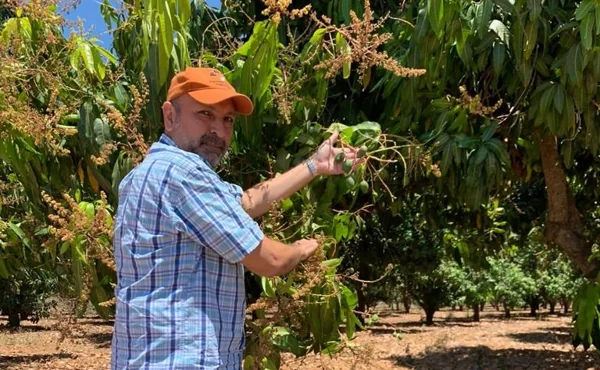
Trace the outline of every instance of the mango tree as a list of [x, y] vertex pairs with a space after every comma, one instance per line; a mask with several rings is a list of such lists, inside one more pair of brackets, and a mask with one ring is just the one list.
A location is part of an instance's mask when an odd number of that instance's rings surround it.
[[[148, 2], [126, 1], [128, 12], [117, 12], [107, 0], [100, 6], [107, 24], [114, 33], [112, 51], [100, 47], [94, 39], [87, 39], [74, 33], [66, 40], [60, 31], [61, 19], [55, 12], [56, 7], [29, 3], [15, 9], [15, 17], [8, 19], [2, 27], [1, 125], [6, 134], [2, 136], [2, 159], [15, 173], [38, 220], [47, 224], [47, 238], [35, 247], [48, 251], [54, 262], [66, 268], [67, 277], [73, 281], [76, 313], [82, 314], [87, 302], [91, 301], [100, 315], [108, 319], [112, 314], [112, 291], [116, 278], [111, 246], [112, 219], [118, 199], [118, 183], [143, 157], [149, 145], [161, 132], [160, 105], [165, 98], [166, 87], [173, 74], [191, 64], [188, 49], [190, 16], [200, 14], [186, 1]], [[302, 355], [309, 351], [333, 353], [344, 347], [338, 326], [346, 324], [345, 337], [353, 338], [354, 326], [360, 325], [354, 313], [356, 294], [344, 284], [336, 269], [340, 262], [337, 243], [352, 238], [362, 218], [354, 212], [358, 195], [370, 186], [365, 181], [376, 177], [377, 166], [364, 166], [351, 176], [317, 180], [307, 188], [287, 200], [261, 221], [266, 232], [281, 240], [304, 237], [318, 237], [322, 242], [323, 250], [292, 275], [276, 279], [261, 279], [263, 297], [248, 309], [257, 312], [257, 320], [248, 324], [253, 335], [247, 349], [246, 367], [277, 368], [280, 350]], [[222, 172], [223, 176], [246, 187], [300, 162], [335, 130], [340, 131], [344, 144], [361, 147], [361, 153], [376, 158], [388, 149], [392, 154], [391, 163], [404, 158], [398, 149], [411, 147], [411, 142], [404, 140], [401, 145], [392, 144], [377, 122], [347, 125], [313, 121], [325, 107], [322, 102], [305, 102], [294, 108], [294, 120], [278, 121], [271, 118], [282, 107], [272, 101], [285, 85], [287, 57], [281, 55], [278, 39], [280, 24], [272, 19], [255, 24], [252, 35], [234, 53], [225, 65], [209, 52], [202, 54], [202, 63], [221, 69], [232, 83], [254, 100], [257, 113], [238, 124], [234, 144]], [[324, 36], [336, 38], [335, 47], [345, 49], [343, 37], [333, 30], [317, 32], [311, 44], [305, 46], [306, 52], [316, 52], [323, 61], [328, 55], [322, 41]], [[325, 96], [329, 83], [321, 74], [316, 86], [305, 86], [307, 95]], [[296, 315], [265, 321], [263, 312], [269, 308]], [[285, 302], [299, 305], [295, 311], [283, 306]], [[260, 169], [258, 175], [248, 176], [247, 169]], [[332, 210], [334, 203], [341, 206], [342, 212]], [[401, 68], [391, 63], [387, 68]]]
[[[580, 297], [590, 297], [579, 308], [585, 312], [576, 322], [576, 334], [591, 343], [592, 317], [596, 316], [598, 262], [592, 252], [597, 233], [594, 225], [581, 215], [594, 212], [593, 205], [597, 195], [596, 157], [598, 148], [597, 121], [597, 84], [600, 72], [600, 56], [596, 47], [599, 9], [595, 1], [587, 0], [577, 3], [560, 0], [483, 0], [479, 2], [463, 1], [421, 1], [398, 4], [390, 1], [373, 2], [374, 19], [381, 22], [379, 37], [388, 37], [385, 43], [363, 36], [363, 44], [349, 38], [348, 45], [328, 49], [332, 61], [315, 65], [316, 77], [294, 90], [300, 97], [304, 87], [309, 88], [320, 81], [320, 73], [334, 78], [335, 84], [328, 89], [329, 96], [316, 94], [318, 103], [327, 98], [325, 119], [341, 117], [351, 122], [363, 117], [379, 122], [386, 133], [410, 134], [431, 150], [433, 163], [439, 167], [442, 177], [429, 179], [439, 190], [474, 212], [480, 212], [489, 195], [506, 189], [507, 180], [525, 183], [542, 178], [547, 189], [545, 236], [546, 242], [558, 245], [592, 283]], [[369, 28], [351, 15], [350, 10], [365, 10], [361, 5], [350, 0], [325, 4], [311, 3], [321, 14], [326, 13], [332, 23], [358, 35]], [[406, 67], [425, 69], [427, 73], [417, 78], [406, 78], [383, 68], [369, 68], [362, 58], [374, 49], [382, 50]], [[329, 26], [328, 19], [303, 19], [288, 21], [294, 41], [313, 25], [325, 30]], [[294, 82], [304, 80], [286, 75], [286, 86], [295, 86]], [[346, 70], [359, 73], [343, 73], [343, 62], [350, 62]], [[244, 7], [260, 9], [258, 1]], [[329, 68], [342, 73], [324, 73]], [[302, 107], [304, 103], [299, 99], [295, 106]], [[266, 14], [274, 17], [274, 12], [267, 9]], [[281, 40], [291, 40], [280, 34]]]

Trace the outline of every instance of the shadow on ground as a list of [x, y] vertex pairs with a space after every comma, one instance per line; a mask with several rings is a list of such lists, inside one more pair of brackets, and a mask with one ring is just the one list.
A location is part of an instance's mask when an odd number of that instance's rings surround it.
[[28, 325], [22, 324], [20, 327], [16, 328], [9, 327], [9, 326], [4, 324], [0, 324], [0, 332], [14, 333], [18, 333], [35, 332], [49, 331], [53, 330], [51, 327], [38, 325]]
[[110, 333], [99, 333], [95, 334], [89, 334], [85, 335], [85, 339], [94, 344], [98, 348], [110, 348], [111, 346], [112, 334]]
[[43, 355], [35, 355], [37, 354], [27, 355], [5, 356], [0, 355], [0, 369], [4, 369], [13, 366], [23, 365], [35, 363], [44, 363], [56, 359], [71, 359], [77, 357], [71, 354], [65, 353], [57, 353], [59, 354]]
[[517, 341], [525, 343], [540, 344], [567, 344], [572, 342], [572, 337], [571, 333], [559, 332], [549, 330], [542, 332], [536, 332], [522, 333], [508, 334], [507, 336]]
[[490, 369], [499, 370], [570, 370], [595, 368], [600, 362], [600, 355], [593, 349], [586, 352], [567, 352], [547, 350], [513, 349], [506, 349], [494, 350], [484, 346], [472, 347], [433, 348], [421, 356], [402, 355], [390, 357], [399, 365], [409, 367], [414, 370], [486, 370]]

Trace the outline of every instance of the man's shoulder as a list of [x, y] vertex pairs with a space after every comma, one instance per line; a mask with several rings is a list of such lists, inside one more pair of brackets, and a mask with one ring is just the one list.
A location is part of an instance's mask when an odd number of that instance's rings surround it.
[[155, 142], [150, 148], [144, 160], [123, 179], [125, 183], [136, 179], [146, 182], [158, 181], [162, 182], [166, 180], [170, 182], [184, 182], [190, 185], [194, 183], [203, 187], [208, 187], [225, 190], [233, 194], [237, 197], [241, 197], [243, 190], [240, 186], [224, 180], [201, 158], [196, 154], [184, 151], [176, 147], [159, 142]]

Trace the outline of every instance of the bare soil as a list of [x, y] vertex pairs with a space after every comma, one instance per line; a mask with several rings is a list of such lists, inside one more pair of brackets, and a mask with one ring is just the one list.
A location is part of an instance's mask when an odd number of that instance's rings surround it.
[[[468, 312], [446, 311], [436, 313], [434, 326], [424, 326], [424, 313], [415, 309], [414, 313], [404, 314], [389, 312], [381, 312], [379, 321], [367, 331], [358, 333], [352, 349], [346, 349], [333, 358], [313, 355], [301, 360], [288, 355], [283, 356], [283, 370], [316, 369], [347, 370], [356, 369], [475, 370], [483, 369], [572, 370], [600, 369], [600, 356], [593, 347], [586, 352], [580, 347], [574, 351], [571, 341], [570, 315], [560, 316], [541, 313], [535, 318], [529, 318], [527, 312], [515, 312], [510, 320], [503, 319], [501, 312], [489, 311], [483, 312], [480, 323], [469, 322]], [[5, 328], [6, 318], [0, 316], [0, 369], [7, 370], [44, 369], [81, 369], [92, 370], [109, 368], [112, 324], [89, 316], [80, 320], [70, 338], [59, 344], [60, 334], [55, 327], [57, 320], [43, 320], [36, 324], [24, 321], [22, 329], [11, 331]]]

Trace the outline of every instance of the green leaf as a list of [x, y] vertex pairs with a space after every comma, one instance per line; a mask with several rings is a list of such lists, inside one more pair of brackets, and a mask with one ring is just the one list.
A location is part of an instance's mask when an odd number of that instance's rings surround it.
[[357, 324], [361, 325], [360, 324], [360, 322], [354, 313], [354, 312], [350, 311], [346, 311], [346, 334], [348, 339], [353, 339], [355, 331]]
[[339, 13], [343, 18], [344, 23], [348, 26], [351, 22], [350, 16], [351, 4], [351, 0], [339, 0], [340, 9], [340, 13]]
[[115, 65], [117, 64], [117, 60], [115, 56], [107, 50], [104, 48], [98, 45], [93, 45], [94, 49], [101, 55], [105, 57], [108, 61], [109, 62]]
[[96, 311], [103, 320], [110, 320], [110, 308], [106, 307], [100, 306], [100, 303], [108, 301], [108, 297], [104, 289], [98, 280], [97, 272], [93, 268], [90, 274], [92, 281], [92, 285], [90, 295], [90, 300]]
[[553, 102], [555, 109], [560, 113], [558, 114], [562, 114], [563, 110], [564, 103], [565, 97], [564, 93], [564, 89], [563, 87], [559, 85], [560, 86], [556, 86], [556, 90], [554, 96]]
[[179, 17], [181, 21], [181, 24], [186, 25], [191, 16], [191, 4], [190, 0], [177, 0], [179, 11]]
[[128, 102], [128, 94], [126, 90], [121, 83], [117, 83], [111, 90], [113, 95], [115, 104], [119, 107], [119, 109], [124, 111], [126, 109]]
[[326, 30], [324, 29], [317, 29], [310, 38], [309, 43], [313, 44], [317, 44], [321, 42], [326, 32]]
[[500, 181], [501, 179], [497, 177], [497, 174], [501, 173], [500, 166], [497, 160], [494, 155], [487, 154], [486, 159], [486, 166], [485, 168], [487, 173], [488, 179], [488, 187], [491, 191], [495, 185], [500, 185]]
[[529, 18], [531, 22], [536, 22], [538, 19], [542, 11], [542, 0], [528, 0], [527, 3], [528, 3], [529, 11]]
[[583, 0], [578, 6], [575, 13], [575, 18], [577, 21], [581, 21], [582, 19], [588, 15], [588, 14], [593, 8], [595, 4], [595, 0]]
[[272, 336], [273, 344], [281, 349], [285, 352], [289, 352], [297, 356], [303, 356], [305, 353], [305, 348], [301, 347], [296, 337], [290, 333], [287, 328], [280, 327], [276, 327], [273, 329]]
[[0, 278], [9, 279], [10, 275], [6, 265], [5, 262], [5, 260], [3, 255], [0, 255]]
[[95, 76], [96, 72], [93, 51], [92, 53], [92, 48], [88, 42], [81, 42], [79, 46], [80, 53], [83, 58], [85, 67], [90, 74], [90, 75]]
[[476, 31], [479, 37], [483, 37], [487, 30], [490, 23], [493, 8], [493, 4], [491, 0], [482, 0], [480, 3], [476, 4], [476, 12], [475, 17], [476, 17], [475, 21], [477, 25]]
[[96, 74], [99, 78], [100, 80], [104, 80], [105, 76], [105, 68], [104, 63], [101, 58], [99, 53], [96, 48], [93, 48], [92, 51], [94, 62], [94, 67]]
[[429, 29], [429, 19], [426, 7], [422, 7], [424, 8], [419, 9], [416, 26], [415, 33], [415, 42], [418, 42], [423, 39], [426, 35]]
[[572, 84], [576, 86], [581, 86], [582, 81], [583, 65], [582, 45], [579, 42], [571, 47], [567, 55], [567, 63], [566, 67], [569, 79]]
[[88, 203], [84, 211], [89, 220], [93, 220], [95, 216], [95, 208], [93, 203]]
[[341, 55], [345, 56], [346, 60], [343, 65], [343, 78], [348, 79], [350, 75], [351, 61], [350, 57], [351, 49], [343, 35], [340, 33], [336, 33], [336, 47]]
[[463, 29], [459, 36], [456, 40], [457, 51], [463, 63], [465, 63], [468, 67], [472, 62], [472, 55], [473, 53], [470, 40], [469, 41], [470, 31], [467, 29]]
[[493, 120], [495, 121], [490, 121], [488, 126], [485, 130], [482, 135], [482, 141], [485, 142], [489, 141], [493, 136], [497, 129], [498, 125], [497, 121]]
[[11, 230], [19, 239], [20, 240], [24, 240], [26, 237], [24, 232], [20, 226], [15, 224], [11, 222], [6, 222], [8, 223], [5, 223]]
[[598, 4], [597, 3], [594, 11], [595, 17], [595, 19], [596, 35], [600, 35], [600, 5]]
[[74, 269], [76, 266], [74, 261], [77, 261], [84, 264], [87, 264], [87, 260], [83, 247], [82, 242], [86, 241], [84, 240], [79, 241], [81, 242], [75, 242], [71, 243], [71, 250], [72, 262]]
[[447, 174], [449, 169], [452, 162], [453, 157], [452, 152], [453, 154], [453, 148], [456, 144], [453, 140], [449, 140], [444, 147], [443, 154], [442, 152], [441, 168], [442, 174], [445, 175]]
[[71, 246], [71, 242], [70, 241], [66, 241], [62, 243], [59, 253], [60, 253], [60, 255], [66, 254], [65, 253], [70, 250]]
[[440, 37], [443, 26], [442, 22], [444, 10], [444, 1], [432, 0], [427, 0], [427, 16], [432, 29], [437, 36]]
[[94, 149], [89, 147], [86, 143], [93, 145], [94, 135], [94, 123], [95, 117], [92, 104], [86, 101], [81, 105], [79, 114], [80, 118], [78, 124], [78, 129], [79, 139], [86, 153], [91, 153], [95, 154]]
[[495, 43], [493, 50], [493, 66], [496, 76], [499, 76], [502, 72], [504, 68], [504, 64], [506, 53], [506, 47], [504, 44], [500, 43]]
[[335, 259], [331, 259], [323, 261], [322, 264], [327, 267], [331, 269], [335, 269], [336, 268], [341, 264], [342, 260], [341, 258], [333, 258]]
[[165, 84], [167, 79], [170, 63], [170, 58], [173, 46], [173, 28], [172, 21], [169, 9], [164, 1], [158, 1], [158, 5], [159, 35], [159, 71], [159, 85], [161, 86]]
[[565, 166], [569, 170], [573, 165], [574, 158], [574, 154], [573, 141], [571, 140], [565, 140], [563, 143], [562, 148], [562, 152], [564, 160]]
[[523, 56], [525, 60], [529, 60], [535, 47], [537, 43], [538, 31], [538, 22], [531, 22], [527, 24], [525, 30], [524, 47]]
[[458, 147], [462, 149], [476, 149], [479, 138], [472, 137], [461, 133], [462, 134], [457, 134], [457, 139]]
[[261, 283], [263, 291], [267, 297], [274, 297], [275, 295], [275, 291], [274, 289], [272, 280], [268, 277], [262, 276], [261, 279]]
[[538, 114], [543, 115], [545, 115], [550, 112], [548, 112], [548, 108], [549, 108], [554, 96], [555, 86], [552, 86], [547, 88], [542, 95], [540, 99], [540, 107], [538, 113]]
[[80, 48], [76, 48], [71, 54], [70, 59], [70, 63], [72, 67], [75, 71], [79, 71], [79, 61], [81, 54], [81, 50]]
[[338, 242], [347, 237], [348, 233], [348, 228], [346, 224], [341, 222], [337, 222], [335, 225], [334, 233], [334, 237]]
[[579, 29], [580, 33], [581, 41], [583, 48], [587, 50], [591, 49], [593, 41], [593, 29], [595, 21], [595, 16], [591, 13], [586, 16], [582, 19]]
[[575, 323], [575, 332], [579, 337], [584, 338], [591, 334], [594, 320], [597, 313], [597, 306], [599, 302], [600, 296], [599, 290], [596, 284], [587, 283], [583, 285], [578, 294], [576, 299], [577, 303], [577, 319]]
[[503, 43], [510, 47], [510, 32], [508, 28], [506, 27], [502, 21], [495, 19], [493, 20], [492, 20], [490, 24], [489, 29], [495, 32]]
[[475, 166], [480, 166], [486, 158], [487, 157], [489, 152], [488, 151], [486, 147], [487, 146], [481, 146], [475, 153], [474, 162]]

